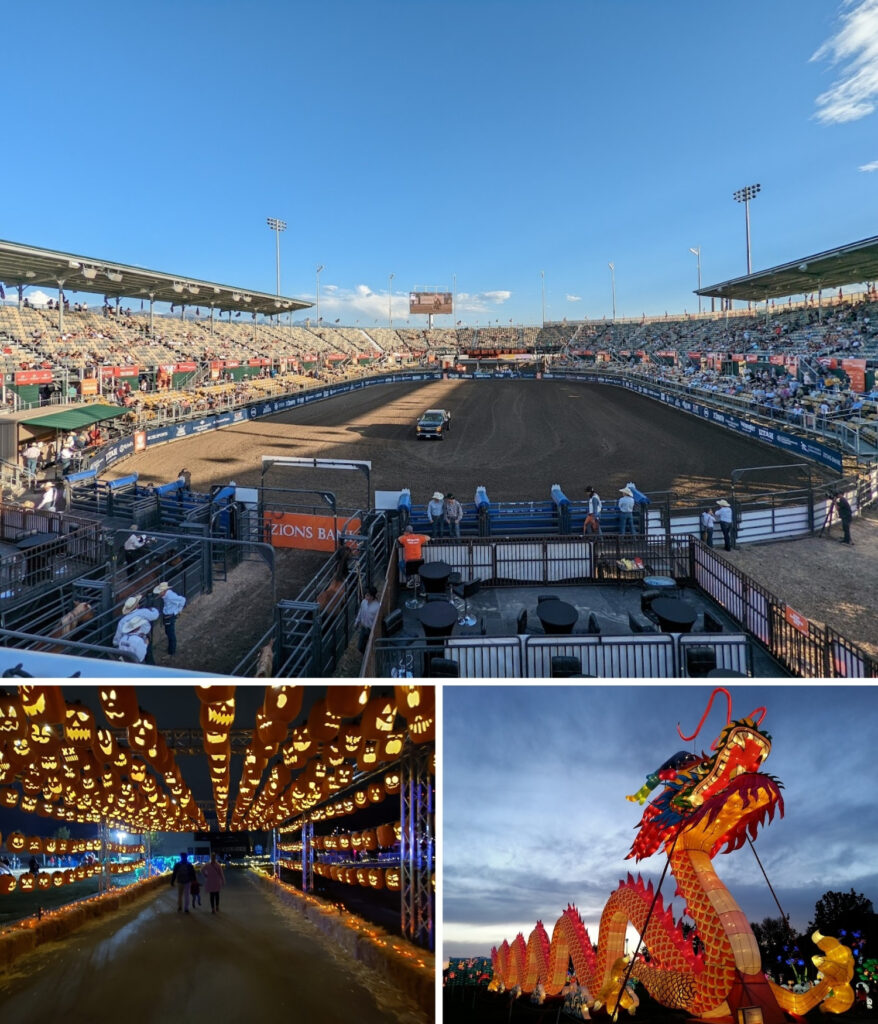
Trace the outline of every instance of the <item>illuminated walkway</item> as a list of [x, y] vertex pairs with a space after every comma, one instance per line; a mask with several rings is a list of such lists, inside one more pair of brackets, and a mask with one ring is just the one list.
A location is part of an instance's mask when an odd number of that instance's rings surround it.
[[0, 1019], [17, 1024], [41, 1024], [52, 1020], [75, 1024], [237, 1024], [262, 1019], [290, 1019], [307, 1024], [424, 1024], [429, 1018], [402, 1001], [392, 985], [370, 973], [330, 945], [312, 924], [274, 899], [267, 886], [245, 871], [228, 871], [219, 914], [211, 914], [207, 895], [202, 888], [203, 905], [187, 914], [176, 912], [176, 890], [168, 886], [130, 908], [92, 923], [62, 941], [43, 945], [0, 975]]

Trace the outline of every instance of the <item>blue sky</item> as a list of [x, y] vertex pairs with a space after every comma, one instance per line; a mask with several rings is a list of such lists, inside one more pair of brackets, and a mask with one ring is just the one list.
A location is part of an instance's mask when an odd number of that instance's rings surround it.
[[[668, 757], [681, 750], [706, 751], [725, 723], [725, 701], [716, 702], [698, 739], [688, 744], [676, 735], [677, 722], [690, 735], [708, 703], [710, 686], [626, 685], [443, 688], [443, 800], [444, 956], [484, 954], [521, 930], [526, 938], [540, 918], [549, 932], [569, 901], [578, 907], [596, 943], [601, 908], [628, 871], [658, 882], [664, 862], [660, 853], [640, 862], [626, 859], [643, 809], [627, 800]], [[806, 927], [823, 892], [857, 890], [878, 905], [878, 860], [874, 797], [878, 775], [873, 748], [878, 722], [878, 691], [872, 686], [800, 685], [733, 686], [733, 718], [743, 718], [762, 705], [768, 709], [762, 726], [772, 737], [773, 749], [763, 768], [782, 782], [786, 813], [762, 829], [753, 844], [782, 906], [798, 930]], [[716, 870], [751, 922], [780, 916], [751, 849], [716, 856]], [[676, 884], [669, 878], [662, 894], [669, 903]], [[672, 904], [677, 918], [683, 907], [678, 897]]]
[[0, 235], [7, 239], [270, 292], [275, 290], [275, 244], [266, 217], [286, 219], [281, 258], [282, 293], [313, 301], [320, 264], [321, 314], [327, 320], [386, 326], [391, 272], [395, 324], [404, 323], [410, 288], [457, 289], [457, 318], [467, 323], [540, 323], [544, 280], [547, 319], [599, 317], [613, 310], [609, 262], [614, 262], [618, 316], [695, 310], [696, 260], [688, 248], [701, 246], [704, 285], [746, 272], [744, 212], [731, 193], [749, 183], [763, 185], [751, 208], [753, 268], [759, 269], [870, 235], [878, 202], [878, 0], [749, 0], [707, 4], [693, 0], [442, 0], [327, 0], [323, 3], [211, 0], [122, 4], [91, 0], [75, 5], [38, 1], [4, 18], [3, 92], [5, 157], [0, 168]]

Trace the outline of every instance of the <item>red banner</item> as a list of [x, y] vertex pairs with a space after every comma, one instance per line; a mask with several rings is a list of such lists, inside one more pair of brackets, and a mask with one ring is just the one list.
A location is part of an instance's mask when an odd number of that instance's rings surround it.
[[48, 383], [53, 380], [53, 372], [50, 370], [29, 370], [15, 372], [14, 381], [15, 385], [20, 385]]
[[184, 372], [194, 372], [198, 368], [196, 362], [190, 361], [175, 364], [173, 368], [173, 372], [181, 373]]
[[841, 361], [842, 368], [849, 378], [851, 390], [860, 393], [864, 393], [866, 389], [865, 383], [866, 359], [854, 359], [846, 358]]
[[786, 604], [784, 611], [785, 621], [791, 625], [800, 632], [807, 635], [809, 631], [808, 620], [803, 616]]
[[270, 365], [270, 361], [266, 358], [252, 358], [248, 360], [247, 365], [251, 367], [258, 367]]
[[102, 377], [136, 377], [139, 372], [139, 366], [116, 366], [112, 367], [106, 366], [101, 366], [100, 371]]

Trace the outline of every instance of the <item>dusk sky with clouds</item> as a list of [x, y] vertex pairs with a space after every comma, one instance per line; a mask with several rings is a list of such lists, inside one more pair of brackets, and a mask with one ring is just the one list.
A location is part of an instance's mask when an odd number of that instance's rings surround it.
[[860, 239], [872, 232], [878, 201], [878, 0], [738, 0], [734, 3], [573, 0], [328, 0], [323, 4], [254, 0], [245, 7], [227, 0], [69, 5], [58, 0], [37, 0], [7, 20], [3, 72], [8, 158], [0, 169], [1, 233], [6, 240], [269, 292], [275, 291], [275, 238], [265, 218], [281, 218], [281, 291], [313, 303], [318, 265], [323, 318], [365, 327], [408, 319], [408, 291], [419, 288], [456, 291], [456, 318], [466, 323], [540, 323], [544, 301], [547, 320], [610, 316], [612, 261], [619, 317], [696, 309], [696, 248], [700, 246], [704, 286], [744, 274], [746, 267], [744, 212], [731, 193], [751, 183], [763, 186], [751, 207], [753, 269], [758, 270]]
[[[569, 902], [576, 905], [596, 943], [600, 913], [609, 896], [628, 872], [658, 881], [665, 859], [660, 853], [642, 861], [626, 860], [643, 808], [627, 800], [666, 759], [681, 750], [707, 751], [725, 723], [725, 700], [717, 700], [700, 735], [689, 744], [678, 737], [677, 726], [690, 735], [706, 708], [712, 688], [696, 685], [598, 686], [445, 686], [444, 693], [443, 955], [489, 955], [492, 947], [522, 931], [526, 938], [539, 919], [549, 932]], [[805, 929], [823, 892], [856, 890], [878, 904], [878, 819], [876, 815], [878, 691], [874, 686], [800, 685], [733, 686], [732, 718], [743, 718], [762, 705], [768, 710], [761, 727], [772, 736], [772, 751], [762, 769], [782, 782], [785, 813], [761, 829], [753, 845], [794, 928]], [[750, 847], [714, 858], [717, 872], [751, 922], [780, 915]], [[662, 890], [667, 905], [675, 890], [670, 877]], [[673, 901], [675, 918], [683, 912], [680, 898]]]

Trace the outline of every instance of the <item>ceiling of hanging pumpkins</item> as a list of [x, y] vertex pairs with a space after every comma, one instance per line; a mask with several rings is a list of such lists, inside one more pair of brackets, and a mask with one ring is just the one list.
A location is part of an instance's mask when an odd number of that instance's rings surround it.
[[406, 744], [431, 744], [435, 731], [434, 689], [422, 686], [239, 686], [222, 684], [161, 686], [145, 685], [56, 686], [33, 683], [0, 692], [0, 806], [63, 823], [106, 823], [129, 831], [260, 830], [278, 826], [307, 812], [330, 816], [344, 813], [347, 802], [359, 807], [384, 795], [386, 770], [397, 762]]

